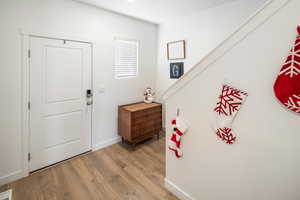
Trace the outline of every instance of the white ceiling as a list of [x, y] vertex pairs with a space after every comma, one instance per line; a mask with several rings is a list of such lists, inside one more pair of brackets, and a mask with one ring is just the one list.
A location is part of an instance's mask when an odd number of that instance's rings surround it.
[[224, 3], [234, 1], [232, 0], [135, 0], [131, 3], [126, 0], [76, 0], [82, 2], [96, 6], [101, 8], [133, 17], [155, 23], [159, 24], [171, 20], [175, 16], [177, 17], [189, 15], [195, 12], [209, 8], [217, 6]]

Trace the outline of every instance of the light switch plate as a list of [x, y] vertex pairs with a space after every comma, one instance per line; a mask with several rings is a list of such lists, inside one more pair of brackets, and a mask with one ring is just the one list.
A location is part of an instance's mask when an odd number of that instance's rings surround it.
[[101, 94], [105, 93], [105, 89], [104, 85], [99, 85], [97, 90], [99, 94]]

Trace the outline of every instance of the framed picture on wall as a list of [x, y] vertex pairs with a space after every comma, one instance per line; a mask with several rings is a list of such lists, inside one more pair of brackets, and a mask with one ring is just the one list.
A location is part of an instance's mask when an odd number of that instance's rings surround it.
[[170, 78], [173, 79], [179, 79], [184, 73], [184, 63], [182, 62], [179, 62], [175, 63], [170, 63]]
[[184, 59], [186, 58], [185, 41], [186, 40], [179, 40], [181, 41], [176, 41], [167, 43], [167, 52], [168, 60], [173, 60]]

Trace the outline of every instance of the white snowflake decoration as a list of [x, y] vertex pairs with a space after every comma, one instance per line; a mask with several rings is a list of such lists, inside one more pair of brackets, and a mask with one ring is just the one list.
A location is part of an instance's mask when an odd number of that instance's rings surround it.
[[[300, 42], [296, 43], [291, 52], [290, 57], [291, 55], [291, 60], [288, 61], [284, 64], [289, 66], [287, 67], [280, 72], [280, 74], [282, 74], [289, 75], [291, 79], [292, 78], [300, 74], [300, 68], [299, 70], [300, 63], [294, 58], [300, 58], [300, 50], [296, 50], [296, 48], [299, 44], [300, 46]], [[298, 64], [298, 68], [297, 66]]]
[[300, 113], [300, 95], [294, 95], [291, 97], [289, 97], [289, 99], [287, 103], [284, 104], [290, 109], [298, 113]]

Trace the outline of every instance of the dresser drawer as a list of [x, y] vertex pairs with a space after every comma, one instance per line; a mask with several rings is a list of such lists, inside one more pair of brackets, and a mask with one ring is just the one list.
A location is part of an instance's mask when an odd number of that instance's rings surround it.
[[151, 115], [158, 113], [161, 113], [162, 111], [161, 107], [157, 107], [153, 108], [145, 110], [137, 111], [133, 113], [132, 114], [132, 119], [142, 118], [143, 117]]
[[145, 115], [143, 116], [132, 120], [132, 124], [133, 126], [138, 124], [145, 123], [149, 121], [161, 120], [162, 116], [162, 114], [160, 113], [155, 113], [151, 115]]
[[145, 132], [143, 131], [144, 129], [151, 130], [155, 130], [161, 128], [162, 124], [162, 120], [160, 119], [155, 119], [157, 120], [153, 120], [138, 124], [134, 125], [132, 128], [132, 132], [141, 131]]
[[134, 139], [142, 137], [145, 135], [151, 133], [160, 131], [161, 127], [161, 125], [159, 124], [154, 124], [154, 125], [150, 127], [150, 125], [147, 129], [147, 127], [137, 127], [133, 130], [132, 131], [132, 140], [136, 140]]

